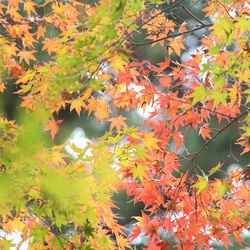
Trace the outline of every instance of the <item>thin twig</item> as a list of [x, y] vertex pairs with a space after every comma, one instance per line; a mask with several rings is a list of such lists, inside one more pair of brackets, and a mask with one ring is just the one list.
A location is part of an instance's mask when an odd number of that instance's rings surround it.
[[183, 3], [179, 3], [180, 6], [194, 19], [202, 25], [207, 25], [204, 23], [192, 13], [189, 11]]

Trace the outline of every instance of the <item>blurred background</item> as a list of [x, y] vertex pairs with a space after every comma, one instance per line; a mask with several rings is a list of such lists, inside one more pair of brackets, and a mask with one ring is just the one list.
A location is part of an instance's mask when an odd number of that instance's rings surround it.
[[[59, 111], [58, 118], [63, 120], [59, 131], [53, 142], [50, 138], [49, 133], [47, 136], [50, 141], [51, 145], [65, 143], [69, 145], [73, 142], [78, 147], [84, 148], [89, 140], [102, 136], [109, 127], [109, 123], [103, 122], [99, 124], [93, 116], [87, 117], [87, 112], [82, 111], [80, 117], [74, 112], [70, 112], [69, 107], [65, 107], [67, 109]], [[200, 167], [205, 173], [220, 161], [224, 162], [223, 169], [226, 172], [236, 167], [245, 167], [250, 161], [249, 155], [244, 155], [240, 157], [240, 147], [234, 144], [239, 132], [237, 124], [234, 124], [213, 141], [205, 151], [200, 155], [198, 163]], [[133, 226], [133, 216], [139, 216], [144, 205], [139, 203], [135, 205], [131, 202], [131, 197], [127, 197], [125, 190], [118, 193], [114, 194], [113, 198], [118, 207], [115, 211], [120, 217], [119, 223], [124, 225], [130, 230]], [[15, 85], [10, 81], [5, 92], [0, 95], [0, 112], [10, 120], [18, 120], [21, 108], [19, 106], [21, 100], [19, 96], [13, 92], [17, 90]], [[165, 49], [158, 45], [154, 46], [147, 45], [138, 47], [133, 50], [133, 56], [136, 61], [147, 60], [154, 64], [164, 61], [168, 55]], [[203, 30], [186, 35], [185, 48], [182, 52], [181, 58], [176, 55], [171, 56], [171, 59], [181, 62], [189, 59], [191, 54], [201, 45], [199, 40], [209, 31]], [[166, 12], [165, 14], [168, 18], [180, 24], [184, 22], [188, 22], [188, 27], [193, 28], [198, 23], [181, 6], [177, 5]], [[195, 16], [204, 22], [209, 23], [213, 22], [212, 18], [206, 17], [202, 11], [206, 5], [206, 1], [200, 0], [190, 0], [185, 2], [186, 8]], [[149, 106], [145, 111], [141, 110], [132, 110], [123, 114], [127, 119], [129, 126], [141, 126], [141, 122], [147, 118], [152, 110]], [[198, 131], [192, 130], [185, 134], [185, 145], [188, 152], [195, 152], [200, 146], [204, 144], [204, 140], [199, 136]], [[42, 46], [38, 44], [36, 49], [39, 51], [39, 61], [44, 62], [50, 59], [46, 51], [42, 51]], [[143, 32], [134, 34], [133, 39], [134, 42], [141, 42], [145, 41], [145, 34]], [[142, 235], [132, 242], [136, 245], [136, 249], [140, 249], [140, 245], [146, 242], [146, 238]], [[52, 27], [47, 28], [47, 37], [54, 37], [58, 35], [58, 30]], [[246, 240], [246, 246], [250, 246], [249, 232], [245, 232], [243, 236]], [[159, 11], [165, 8], [172, 3], [167, 1], [166, 3], [158, 6]], [[224, 178], [225, 174], [221, 170], [213, 177], [220, 178]], [[216, 249], [225, 249], [224, 247], [214, 242], [213, 247]], [[216, 128], [223, 126], [214, 121], [211, 127]], [[228, 249], [241, 249], [234, 241], [234, 245]], [[65, 151], [72, 155], [70, 148], [66, 146]], [[47, 10], [41, 9], [41, 15], [45, 15]], [[0, 25], [0, 34], [4, 35], [2, 27]], [[152, 78], [152, 82], [156, 85], [158, 84], [156, 80]], [[84, 2], [95, 3], [90, 0]], [[37, 0], [37, 2], [43, 2], [43, 0]]]

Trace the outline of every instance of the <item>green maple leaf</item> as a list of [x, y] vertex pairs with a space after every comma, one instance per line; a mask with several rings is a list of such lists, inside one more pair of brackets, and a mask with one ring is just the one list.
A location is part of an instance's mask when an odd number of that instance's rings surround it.
[[209, 93], [203, 85], [201, 85], [199, 86], [194, 89], [194, 93], [190, 96], [193, 98], [193, 102], [192, 105], [194, 105], [199, 102], [205, 103], [207, 98], [209, 95]]
[[222, 167], [223, 163], [219, 162], [217, 165], [212, 168], [209, 172], [210, 175], [214, 174], [216, 172]]
[[144, 166], [136, 166], [133, 170], [133, 177], [134, 179], [139, 178], [137, 179], [141, 180], [145, 178], [147, 178], [147, 176], [146, 171], [145, 173], [146, 167]]

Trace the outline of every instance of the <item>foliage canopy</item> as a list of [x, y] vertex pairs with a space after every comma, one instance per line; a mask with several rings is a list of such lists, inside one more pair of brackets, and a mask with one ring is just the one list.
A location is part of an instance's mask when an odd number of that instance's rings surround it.
[[[21, 100], [18, 121], [8, 120], [2, 113], [0, 120], [0, 225], [5, 232], [10, 233], [15, 229], [22, 233], [22, 240], [17, 247], [28, 239], [30, 249], [124, 249], [131, 246], [131, 241], [143, 232], [149, 239], [145, 248], [159, 250], [172, 246], [179, 249], [208, 248], [212, 240], [222, 241], [226, 245], [230, 244], [229, 235], [242, 244], [241, 232], [249, 227], [250, 208], [249, 179], [250, 171], [249, 166], [226, 173], [223, 179], [216, 177], [216, 173], [222, 171], [223, 159], [206, 173], [198, 164], [200, 156], [213, 141], [232, 126], [237, 126], [239, 135], [235, 143], [241, 146], [241, 155], [250, 152], [249, 80], [250, 76], [249, 69], [249, 3], [245, 0], [208, 0], [203, 11], [207, 18], [201, 20], [192, 13], [187, 1], [133, 0], [101, 0], [93, 4], [72, 0], [59, 1], [51, 0], [2, 0], [0, 5], [0, 91], [3, 96], [11, 87]], [[104, 135], [92, 141], [83, 150], [72, 143], [71, 148], [76, 154], [75, 158], [64, 152], [65, 145], [52, 145], [48, 132], [53, 140], [57, 135], [62, 121], [57, 114], [66, 108], [80, 116], [83, 110], [96, 117], [98, 123], [107, 122], [111, 125]], [[118, 222], [113, 210], [112, 194], [124, 188], [135, 203], [142, 202], [145, 206], [130, 237]], [[157, 64], [136, 58], [135, 49], [142, 46], [161, 47], [165, 54], [165, 59]], [[186, 35], [201, 31], [200, 46], [185, 60], [180, 59], [185, 49], [184, 43]], [[134, 109], [147, 110], [148, 106], [154, 110], [138, 127], [131, 126], [124, 114]], [[187, 134], [195, 129], [204, 141], [202, 146], [194, 152], [185, 151], [185, 142]], [[171, 18], [175, 10], [182, 11], [193, 20], [193, 24]], [[13, 244], [3, 237], [0, 242], [0, 247], [7, 249]], [[143, 33], [145, 37], [142, 42], [136, 38]], [[215, 120], [218, 124], [217, 129], [211, 126]]]

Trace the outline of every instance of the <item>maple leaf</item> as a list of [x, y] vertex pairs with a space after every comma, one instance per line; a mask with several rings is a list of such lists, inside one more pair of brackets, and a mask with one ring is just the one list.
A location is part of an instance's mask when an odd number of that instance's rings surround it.
[[30, 47], [34, 47], [33, 43], [35, 42], [35, 39], [34, 39], [32, 34], [28, 33], [27, 34], [26, 33], [22, 39], [24, 48]]
[[112, 122], [111, 123], [110, 128], [110, 130], [113, 130], [113, 128], [117, 128], [116, 129], [119, 133], [122, 127], [126, 128], [127, 126], [125, 122], [126, 118], [122, 116], [117, 116], [119, 117], [116, 117], [108, 119], [108, 121]]
[[247, 135], [243, 134], [237, 141], [236, 144], [239, 144], [242, 148], [243, 146], [243, 151], [241, 153], [242, 156], [244, 154], [250, 152], [250, 142], [249, 135]]
[[63, 159], [67, 157], [67, 155], [66, 154], [60, 151], [59, 150], [57, 147], [55, 147], [52, 153], [52, 157], [53, 158], [49, 159], [49, 163], [55, 165], [55, 166], [66, 165], [65, 159]]
[[192, 105], [194, 105], [199, 102], [201, 102], [205, 103], [207, 98], [209, 95], [210, 94], [206, 89], [203, 84], [201, 84], [194, 88], [194, 93], [190, 96], [194, 98], [193, 99]]
[[149, 62], [147, 63], [150, 69], [158, 73], [160, 73], [164, 71], [165, 69], [169, 67], [170, 60], [167, 58], [166, 60], [160, 63], [159, 62], [159, 67], [157, 67], [153, 65]]
[[[211, 236], [228, 245], [230, 233], [240, 242], [242, 230], [248, 226], [247, 216], [249, 200], [248, 181], [249, 171], [235, 171], [222, 180], [216, 179], [209, 181], [208, 177], [221, 169], [222, 162], [211, 168], [208, 175], [190, 177], [189, 168], [182, 174], [172, 175], [173, 170], [179, 172], [183, 160], [189, 162], [196, 153], [177, 154], [190, 130], [199, 128], [200, 137], [207, 140], [201, 148], [205, 154], [207, 143], [211, 142], [212, 134], [209, 123], [223, 120], [230, 126], [241, 119], [240, 137], [237, 141], [243, 148], [243, 153], [249, 152], [249, 118], [242, 120], [250, 100], [247, 84], [249, 79], [248, 51], [249, 7], [244, 0], [206, 1], [208, 16], [214, 17], [213, 25], [201, 22], [182, 4], [183, 19], [192, 17], [198, 24], [186, 30], [187, 22], [178, 23], [159, 9], [160, 0], [146, 1], [144, 5], [136, 1], [121, 1], [99, 0], [94, 4], [81, 4], [76, 0], [59, 1], [47, 0], [39, 4], [34, 0], [0, 0], [0, 12], [3, 24], [0, 40], [0, 92], [6, 86], [14, 83], [14, 90], [22, 100], [21, 106], [36, 114], [42, 108], [41, 120], [29, 119], [27, 132], [6, 124], [1, 116], [0, 125], [1, 162], [0, 167], [0, 214], [7, 230], [11, 232], [16, 227], [26, 239], [30, 230], [34, 245], [28, 247], [37, 249], [52, 248], [65, 249], [82, 248], [83, 242], [74, 241], [67, 235], [56, 237], [49, 226], [44, 225], [31, 206], [28, 211], [26, 205], [30, 198], [39, 206], [45, 204], [42, 217], [61, 228], [70, 222], [77, 232], [82, 224], [82, 235], [88, 236], [87, 247], [97, 249], [128, 249], [128, 242], [116, 215], [112, 211], [114, 205], [111, 201], [112, 192], [117, 189], [118, 177], [123, 180], [118, 185], [126, 189], [134, 203], [141, 202], [145, 205], [138, 219], [138, 225], [133, 231], [130, 239], [136, 239], [143, 231], [147, 236], [147, 249], [163, 250], [172, 245], [162, 239], [162, 232], [167, 231], [176, 238], [176, 248], [209, 248]], [[109, 132], [83, 149], [73, 144], [69, 147], [80, 157], [72, 161], [64, 152], [64, 145], [45, 147], [39, 135], [39, 153], [25, 154], [20, 149], [16, 139], [20, 132], [32, 140], [26, 151], [35, 146], [35, 134], [39, 134], [40, 125], [67, 104], [80, 116], [83, 107], [99, 121], [110, 122]], [[201, 49], [194, 50], [188, 59], [178, 63], [172, 56], [153, 66], [145, 56], [145, 61], [135, 61], [130, 49], [135, 49], [133, 31], [144, 32], [149, 41], [145, 43], [159, 46], [180, 56], [183, 51], [185, 36], [199, 29], [206, 29], [206, 37], [199, 39]], [[113, 117], [115, 113], [141, 107], [145, 109], [151, 104], [156, 108], [146, 120], [137, 122], [140, 128], [128, 128], [124, 116]], [[61, 122], [51, 118], [46, 125], [51, 137], [55, 138]], [[11, 207], [18, 207], [21, 212], [9, 217]], [[115, 167], [109, 167], [114, 164], [110, 144], [115, 144]], [[178, 1], [166, 0], [170, 8], [177, 6]], [[8, 249], [12, 246], [0, 243], [0, 248]], [[33, 217], [35, 222], [18, 224], [24, 220], [28, 222]], [[135, 25], [139, 13], [142, 23]], [[152, 84], [156, 77], [161, 86]], [[45, 38], [46, 31], [51, 27], [51, 33]], [[86, 156], [87, 150], [91, 150], [91, 156]], [[176, 145], [176, 151], [171, 147], [171, 143]], [[41, 161], [42, 170], [36, 163]], [[11, 219], [18, 221], [12, 225]], [[30, 188], [29, 197], [25, 194]], [[178, 216], [173, 219], [172, 212]], [[44, 7], [44, 11], [35, 12]], [[31, 63], [37, 59], [36, 64]], [[230, 196], [227, 200], [226, 193]]]
[[183, 143], [184, 138], [182, 134], [178, 131], [175, 131], [173, 134], [173, 140], [175, 144], [176, 148], [176, 151], [178, 151], [182, 145]]
[[134, 179], [138, 178], [140, 181], [148, 177], [145, 171], [147, 168], [146, 166], [138, 165], [136, 165], [135, 168], [134, 167], [132, 171], [133, 177]]
[[52, 119], [54, 120], [49, 120], [48, 124], [47, 125], [47, 129], [50, 131], [51, 137], [53, 140], [56, 134], [57, 134], [59, 130], [59, 125], [64, 121], [62, 120], [56, 120]]
[[89, 98], [91, 95], [93, 91], [93, 89], [89, 88], [86, 90], [85, 90], [82, 96], [82, 99], [85, 100], [89, 99]]
[[159, 149], [158, 142], [159, 144], [159, 140], [156, 138], [155, 138], [153, 133], [146, 133], [144, 136], [144, 140], [143, 142], [145, 146], [146, 147], [150, 149], [156, 149], [158, 150]]
[[20, 2], [20, 0], [9, 0], [8, 3], [9, 7], [13, 7], [13, 6], [17, 7]]
[[20, 61], [24, 61], [23, 60], [29, 65], [30, 64], [30, 60], [34, 60], [35, 61], [36, 59], [34, 55], [32, 55], [36, 52], [34, 51], [28, 51], [24, 50], [26, 51], [20, 51], [18, 55], [19, 55], [20, 59]]
[[0, 93], [4, 92], [4, 91], [6, 88], [4, 84], [0, 84]]
[[160, 83], [163, 88], [167, 88], [171, 86], [171, 83], [172, 81], [170, 77], [165, 75], [165, 76], [162, 77], [158, 79]]
[[34, 108], [33, 98], [32, 95], [29, 95], [22, 97], [23, 101], [20, 106], [21, 107], [26, 107], [32, 109]]
[[47, 51], [49, 55], [58, 50], [58, 40], [56, 39], [45, 39], [43, 42], [43, 50], [47, 50]]
[[184, 49], [185, 49], [183, 39], [182, 37], [178, 37], [180, 38], [170, 39], [170, 41], [169, 48], [170, 52], [175, 52], [179, 57], [181, 54], [181, 50]]
[[208, 128], [209, 124], [207, 123], [205, 124], [200, 128], [199, 133], [205, 141], [206, 138], [211, 139], [212, 137], [210, 134], [212, 130]]
[[117, 54], [113, 56], [110, 60], [110, 67], [114, 69], [114, 70], [118, 72], [119, 71], [124, 71], [125, 65], [128, 63], [119, 55]]
[[79, 116], [80, 116], [81, 110], [84, 105], [84, 103], [81, 97], [80, 97], [76, 99], [74, 99], [72, 100], [70, 106], [70, 112], [75, 109], [78, 115]]
[[117, 243], [120, 249], [128, 249], [130, 247], [129, 243], [126, 238], [120, 235], [117, 235], [116, 238]]
[[16, 77], [24, 71], [24, 69], [23, 65], [18, 65], [14, 66], [12, 69], [11, 67], [10, 73], [15, 77]]
[[36, 10], [35, 10], [34, 6], [36, 6], [36, 3], [32, 2], [31, 0], [27, 0], [24, 5], [24, 9], [25, 9], [29, 17], [31, 14], [32, 13], [36, 14]]
[[21, 231], [23, 230], [25, 226], [24, 222], [23, 222], [17, 218], [16, 218], [13, 220], [8, 221], [8, 223], [4, 223], [3, 225], [3, 229], [6, 231], [10, 233], [13, 232], [14, 229], [18, 229], [17, 230]]
[[157, 245], [162, 249], [160, 250], [164, 250], [169, 247], [173, 246], [173, 243], [167, 242], [159, 242]]
[[198, 190], [196, 195], [198, 196], [200, 194], [204, 191], [205, 191], [208, 185], [208, 177], [205, 175], [201, 176], [198, 176], [198, 181], [197, 183], [193, 185], [193, 187], [198, 189]]
[[42, 38], [44, 37], [46, 28], [43, 26], [38, 26], [36, 33], [37, 39]]
[[166, 58], [165, 61], [164, 61], [160, 63], [159, 64], [158, 72], [162, 72], [164, 70], [169, 67], [170, 59], [168, 58]]
[[92, 111], [96, 112], [95, 113], [96, 118], [97, 116], [98, 122], [104, 121], [103, 120], [108, 118], [109, 116], [110, 111], [108, 102], [103, 98], [99, 98], [95, 99], [96, 98], [91, 98], [87, 101], [90, 103], [86, 106], [86, 109], [88, 109], [89, 116]]
[[214, 174], [216, 172], [222, 167], [223, 163], [219, 162], [217, 165], [212, 168], [209, 172], [210, 175]]
[[132, 235], [131, 233], [130, 237], [132, 241], [138, 237], [141, 233], [141, 228], [137, 226], [136, 227], [136, 228], [132, 230]]

